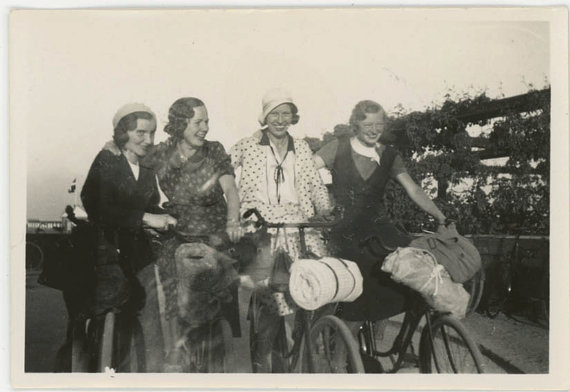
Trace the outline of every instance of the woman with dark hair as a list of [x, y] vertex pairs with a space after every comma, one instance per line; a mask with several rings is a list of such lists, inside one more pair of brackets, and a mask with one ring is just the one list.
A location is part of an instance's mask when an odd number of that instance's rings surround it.
[[343, 303], [341, 307], [341, 316], [355, 333], [364, 320], [379, 320], [388, 318], [404, 311], [407, 305], [408, 291], [405, 287], [392, 281], [387, 273], [381, 272], [376, 258], [361, 248], [360, 241], [372, 235], [381, 237], [385, 243], [394, 246], [406, 246], [410, 240], [407, 235], [402, 234], [390, 221], [383, 201], [385, 188], [389, 180], [395, 180], [404, 187], [409, 197], [423, 210], [430, 214], [443, 226], [446, 218], [433, 202], [413, 180], [407, 172], [402, 159], [398, 152], [392, 147], [381, 143], [380, 138], [387, 126], [387, 116], [383, 108], [375, 101], [365, 100], [360, 102], [353, 108], [349, 123], [354, 136], [345, 136], [330, 142], [321, 148], [314, 157], [317, 168], [327, 167], [332, 173], [333, 193], [336, 204], [344, 210], [344, 218], [335, 230], [331, 239], [339, 256], [357, 262], [364, 279], [362, 295], [352, 303]]
[[[205, 105], [199, 98], [186, 97], [176, 100], [169, 109], [168, 118], [164, 131], [171, 136], [166, 140], [157, 145], [146, 157], [144, 162], [156, 172], [160, 188], [168, 200], [168, 212], [177, 219], [176, 230], [189, 235], [210, 235], [211, 242], [219, 239], [219, 243], [210, 243], [211, 246], [222, 245], [222, 238], [228, 237], [232, 241], [240, 240], [242, 233], [239, 217], [239, 199], [230, 157], [219, 142], [206, 140], [206, 136], [209, 131], [209, 116]], [[162, 286], [165, 294], [165, 312], [174, 341], [180, 337], [182, 326], [178, 324], [179, 272], [176, 267], [175, 252], [184, 241], [175, 236], [164, 242], [158, 256], [158, 264]], [[223, 288], [231, 293], [230, 302], [222, 304], [222, 313], [231, 325], [235, 337], [240, 335], [237, 289], [239, 281], [235, 280], [231, 287]], [[117, 150], [113, 144], [105, 146], [110, 150]]]
[[162, 350], [162, 338], [159, 325], [153, 322], [158, 311], [158, 300], [152, 294], [152, 287], [155, 283], [151, 242], [142, 227], [147, 227], [162, 230], [176, 224], [176, 220], [158, 207], [159, 195], [154, 171], [143, 163], [143, 159], [153, 145], [156, 126], [155, 114], [145, 105], [135, 103], [123, 106], [113, 118], [113, 139], [121, 151], [119, 156], [105, 150], [99, 153], [92, 164], [81, 193], [81, 198], [89, 219], [97, 228], [98, 255], [96, 262], [95, 302], [93, 311], [96, 316], [114, 308], [129, 306], [140, 311], [140, 319], [147, 346], [147, 371], [156, 371], [159, 363], [153, 360], [154, 346]]
[[156, 170], [160, 186], [169, 201], [170, 208], [179, 219], [177, 229], [192, 234], [220, 234], [225, 233], [234, 241], [241, 237], [241, 228], [239, 224], [239, 200], [230, 159], [220, 142], [205, 140], [209, 129], [209, 121], [207, 109], [202, 101], [196, 98], [180, 98], [171, 105], [168, 115], [168, 122], [163, 131], [170, 135], [168, 140], [158, 145], [147, 160]]
[[[160, 186], [169, 202], [169, 212], [178, 219], [177, 230], [193, 235], [211, 234], [211, 238], [222, 238], [227, 235], [231, 241], [238, 241], [242, 235], [239, 217], [239, 200], [230, 158], [220, 142], [205, 140], [209, 129], [209, 119], [207, 110], [203, 102], [196, 98], [190, 97], [177, 99], [169, 108], [168, 123], [163, 130], [171, 136], [164, 142], [159, 144], [147, 160], [156, 170]], [[177, 296], [177, 275], [174, 256], [177, 248], [183, 243], [176, 236], [164, 243], [159, 259], [159, 266], [166, 296], [166, 313], [168, 318], [175, 320], [178, 311]], [[232, 326], [234, 336], [240, 336], [237, 290], [237, 282], [230, 289], [232, 296], [232, 301], [223, 305], [222, 311]]]

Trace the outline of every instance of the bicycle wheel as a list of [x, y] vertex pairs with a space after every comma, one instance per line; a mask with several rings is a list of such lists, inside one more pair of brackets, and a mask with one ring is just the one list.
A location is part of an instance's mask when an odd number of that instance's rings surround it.
[[[358, 345], [346, 324], [335, 316], [327, 315], [316, 320], [311, 328], [310, 337], [306, 342], [302, 356], [302, 369], [303, 373], [309, 372], [316, 373], [364, 373], [364, 367], [361, 359]], [[313, 357], [312, 365], [307, 353], [308, 345], [310, 345]]]
[[467, 306], [466, 313], [466, 317], [476, 311], [478, 307], [481, 300], [484, 288], [485, 280], [485, 271], [482, 267], [471, 279], [463, 284], [466, 291], [470, 294], [470, 298]]
[[26, 263], [26, 271], [30, 272], [33, 271], [38, 271], [42, 269], [44, 259], [44, 255], [42, 250], [40, 246], [33, 242], [26, 242], [26, 251], [25, 255]]
[[146, 371], [146, 360], [144, 336], [142, 331], [142, 327], [138, 319], [134, 318], [130, 323], [128, 334], [130, 335], [127, 361], [128, 361], [127, 371], [131, 373], [140, 373]]
[[419, 352], [420, 358], [420, 373], [484, 373], [483, 362], [483, 358], [476, 344], [460, 321], [448, 315], [443, 315], [435, 318], [431, 325], [431, 340], [429, 324], [424, 327], [421, 335]]
[[[288, 373], [292, 371], [292, 368], [297, 361], [293, 361], [292, 355], [290, 355], [293, 349], [288, 338], [288, 330], [284, 317], [280, 317], [278, 331], [273, 343], [271, 355], [271, 373]], [[252, 371], [256, 373], [260, 372], [260, 363], [256, 363], [262, 359], [256, 359], [257, 351], [258, 351], [256, 345], [261, 343], [258, 335], [255, 318], [250, 316], [249, 325], [250, 351], [252, 363]], [[256, 306], [254, 303], [250, 306]]]
[[231, 327], [228, 321], [224, 319], [213, 321], [210, 331], [209, 340], [207, 343], [208, 351], [208, 366], [206, 370], [209, 373], [226, 373], [232, 371], [232, 367], [237, 365], [230, 359], [233, 353], [231, 349], [231, 345], [233, 337]]
[[87, 331], [89, 320], [73, 322], [71, 334], [72, 334], [71, 349], [71, 372], [75, 373], [78, 372], [89, 372], [89, 348]]
[[100, 338], [98, 347], [97, 368], [97, 372], [106, 372], [107, 369], [114, 369], [113, 359], [115, 331], [116, 315], [115, 313], [110, 311], [105, 314]]

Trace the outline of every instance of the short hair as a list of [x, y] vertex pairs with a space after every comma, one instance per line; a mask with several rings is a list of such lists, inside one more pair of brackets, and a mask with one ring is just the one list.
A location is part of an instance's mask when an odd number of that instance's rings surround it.
[[177, 139], [182, 139], [184, 132], [188, 126], [189, 120], [193, 118], [195, 114], [194, 108], [197, 107], [205, 106], [204, 102], [197, 98], [191, 97], [184, 97], [177, 100], [170, 106], [168, 116], [168, 122], [164, 128], [164, 131], [168, 134]]
[[381, 105], [374, 101], [370, 100], [364, 100], [357, 103], [353, 109], [349, 120], [349, 124], [352, 131], [356, 132], [358, 125], [358, 123], [366, 118], [366, 114], [371, 113], [376, 113], [381, 112], [386, 120], [387, 118], [387, 114]]
[[[115, 143], [119, 148], [123, 148], [128, 141], [129, 137], [128, 132], [137, 129], [137, 120], [141, 119], [148, 120], [154, 120], [154, 116], [150, 113], [141, 111], [131, 113], [125, 116], [118, 122], [116, 127], [114, 128], [113, 139]], [[155, 128], [156, 130], [156, 123]]]
[[291, 110], [292, 114], [291, 124], [294, 125], [298, 123], [300, 118], [300, 117], [298, 114], [298, 109], [296, 105], [295, 104], [287, 103], [289, 106]]

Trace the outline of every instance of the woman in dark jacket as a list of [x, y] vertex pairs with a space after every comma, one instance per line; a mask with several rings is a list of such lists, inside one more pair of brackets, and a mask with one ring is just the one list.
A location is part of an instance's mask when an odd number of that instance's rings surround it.
[[434, 217], [440, 224], [444, 224], [446, 218], [433, 202], [411, 178], [407, 172], [401, 157], [395, 149], [379, 142], [380, 138], [386, 126], [387, 116], [383, 108], [377, 102], [366, 100], [358, 103], [354, 108], [349, 122], [355, 136], [339, 138], [322, 147], [315, 155], [316, 166], [320, 168], [326, 166], [331, 170], [335, 202], [345, 210], [343, 220], [333, 235], [332, 241], [338, 249], [339, 256], [355, 261], [358, 265], [364, 278], [362, 295], [354, 302], [342, 304], [341, 315], [355, 331], [363, 320], [375, 321], [388, 318], [404, 311], [407, 303], [407, 289], [391, 280], [388, 274], [381, 271], [378, 265], [378, 259], [361, 247], [361, 241], [371, 235], [379, 236], [387, 243], [393, 246], [406, 246], [410, 240], [407, 236], [400, 233], [390, 221], [383, 201], [385, 187], [389, 180], [395, 180], [404, 187], [409, 197], [422, 209]]
[[113, 120], [114, 133], [113, 139], [122, 152], [119, 156], [107, 151], [101, 151], [93, 162], [81, 193], [81, 198], [90, 221], [96, 225], [98, 234], [98, 253], [96, 263], [95, 314], [100, 314], [112, 308], [128, 306], [140, 311], [140, 318], [147, 345], [147, 371], [159, 371], [161, 367], [162, 341], [158, 313], [158, 307], [151, 242], [142, 227], [148, 227], [161, 230], [176, 224], [176, 220], [157, 207], [160, 199], [154, 171], [143, 164], [142, 159], [153, 145], [156, 126], [155, 114], [147, 107], [140, 104], [128, 104], [119, 109]]
[[[210, 246], [223, 248], [227, 244], [221, 239], [227, 237], [233, 241], [238, 241], [242, 235], [239, 216], [239, 199], [230, 157], [219, 142], [207, 140], [206, 137], [209, 132], [209, 118], [207, 109], [203, 101], [194, 97], [183, 97], [175, 101], [170, 107], [168, 113], [168, 122], [163, 130], [170, 136], [167, 140], [158, 144], [146, 155], [143, 164], [151, 168], [156, 172], [161, 190], [168, 199], [168, 211], [177, 218], [176, 230], [191, 235], [211, 235]], [[173, 342], [184, 337], [187, 325], [180, 325], [179, 292], [183, 271], [179, 271], [175, 259], [176, 250], [185, 242], [174, 236], [164, 242], [159, 254], [157, 263], [159, 267], [161, 283], [165, 296], [165, 316], [169, 323]], [[218, 293], [228, 301], [221, 304], [223, 316], [230, 322], [235, 337], [241, 334], [239, 320], [238, 293], [239, 277], [233, 269], [227, 272], [235, 278], [230, 287], [225, 287]], [[102, 153], [118, 154], [116, 139], [113, 143], [107, 143]], [[182, 310], [185, 314], [201, 307], [196, 296], [186, 305], [195, 308]], [[200, 320], [206, 321], [215, 314], [202, 314], [202, 319], [192, 320], [198, 324]], [[231, 292], [231, 296], [221, 295], [227, 291]]]

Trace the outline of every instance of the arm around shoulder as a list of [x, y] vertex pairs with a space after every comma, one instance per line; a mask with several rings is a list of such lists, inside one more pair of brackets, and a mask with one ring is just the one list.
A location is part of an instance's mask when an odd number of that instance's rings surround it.
[[329, 142], [320, 148], [314, 155], [314, 159], [316, 168], [319, 169], [326, 167], [329, 169], [332, 169], [336, 155], [338, 147], [338, 139], [334, 139]]

